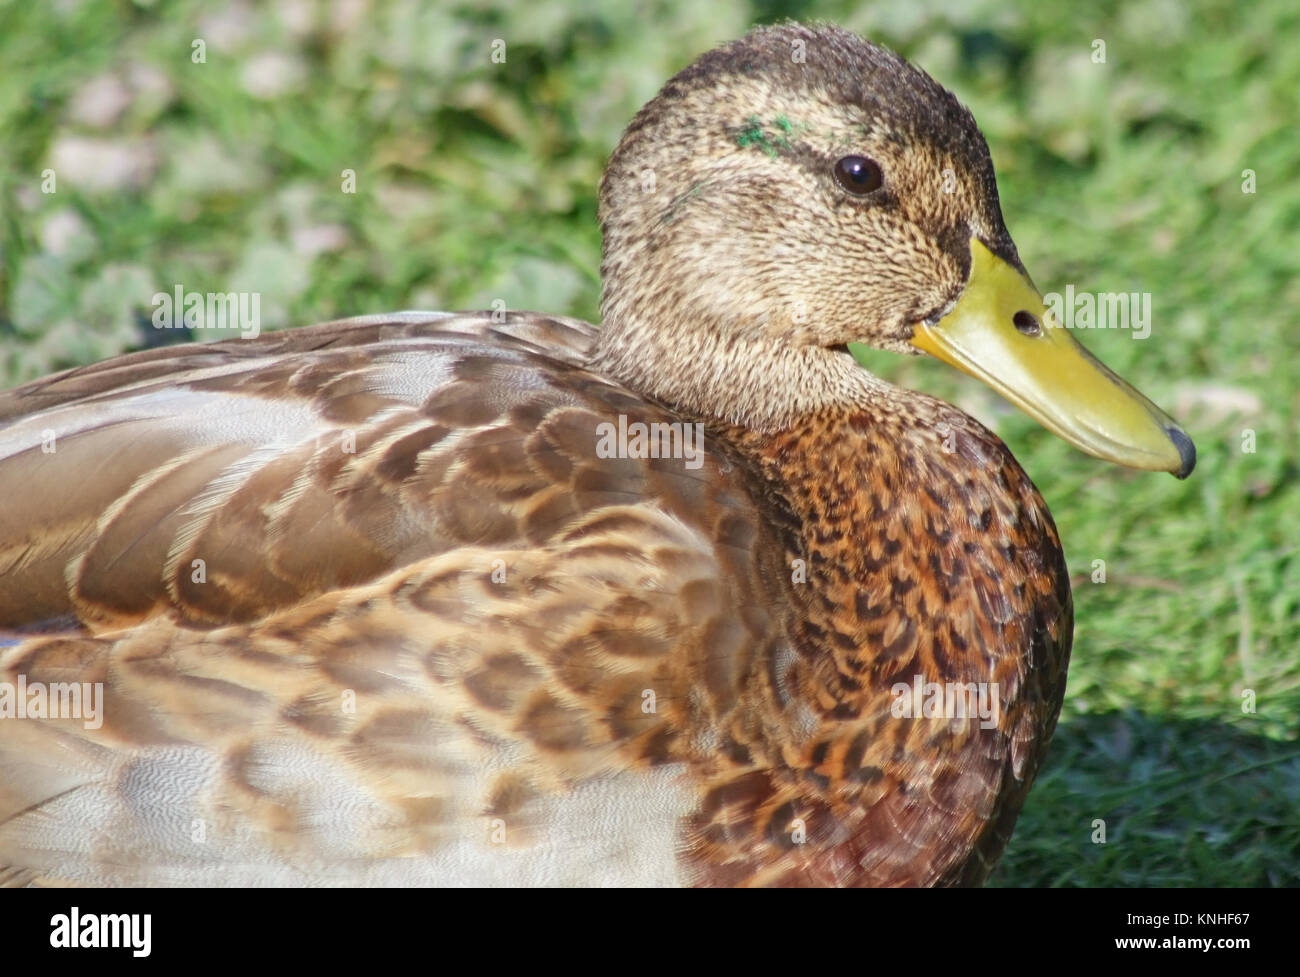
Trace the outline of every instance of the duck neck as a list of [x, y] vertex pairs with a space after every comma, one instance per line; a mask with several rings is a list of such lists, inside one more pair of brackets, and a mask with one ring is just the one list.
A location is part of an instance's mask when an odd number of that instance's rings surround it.
[[589, 362], [590, 368], [664, 404], [681, 413], [753, 432], [772, 433], [792, 427], [798, 418], [834, 410], [868, 405], [880, 397], [884, 384], [857, 365], [847, 349], [800, 345], [767, 337], [757, 328], [742, 341], [734, 330], [697, 328], [673, 334], [616, 319], [604, 323]]

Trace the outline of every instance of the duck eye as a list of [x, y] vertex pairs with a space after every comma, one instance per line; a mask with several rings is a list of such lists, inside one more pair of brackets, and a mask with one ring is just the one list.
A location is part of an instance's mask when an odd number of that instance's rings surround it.
[[837, 161], [834, 168], [835, 177], [840, 186], [847, 192], [856, 196], [863, 196], [880, 188], [883, 182], [883, 174], [879, 165], [873, 160], [860, 156], [846, 156]]

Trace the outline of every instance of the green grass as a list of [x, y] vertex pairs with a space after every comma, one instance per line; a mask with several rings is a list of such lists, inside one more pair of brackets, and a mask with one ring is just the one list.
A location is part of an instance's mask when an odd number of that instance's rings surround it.
[[[1190, 481], [1126, 471], [1085, 458], [941, 364], [871, 355], [868, 362], [893, 379], [947, 397], [995, 426], [1052, 505], [1076, 579], [1077, 630], [1070, 688], [1055, 746], [996, 880], [997, 885], [1295, 885], [1300, 879], [1300, 500], [1297, 460], [1300, 362], [1300, 167], [1294, 132], [1300, 98], [1300, 12], [1291, 0], [1173, 2], [827, 3], [662, 0], [645, 12], [607, 13], [578, 0], [449, 4], [292, 2], [255, 9], [217, 3], [116, 3], [0, 4], [0, 373], [7, 385], [158, 340], [147, 321], [151, 294], [180, 283], [196, 291], [260, 290], [264, 324], [273, 328], [396, 308], [527, 307], [595, 318], [599, 293], [595, 189], [604, 160], [633, 111], [702, 49], [781, 16], [837, 20], [914, 58], [970, 104], [992, 145], [1007, 221], [1040, 288], [1151, 292], [1155, 326], [1145, 342], [1117, 330], [1084, 335], [1091, 349], [1182, 421], [1197, 441], [1201, 462]], [[87, 165], [89, 139], [114, 147], [135, 170], [113, 185], [106, 161]], [[85, 106], [109, 76], [123, 85], [121, 115]], [[56, 166], [57, 192], [41, 193], [42, 170]], [[191, 63], [193, 39], [206, 39], [207, 63]], [[490, 61], [494, 38], [506, 40], [506, 64]], [[355, 170], [357, 193], [341, 193], [342, 171]], [[1106, 583], [1092, 583], [1093, 560], [1105, 560]], [[1241, 192], [1245, 169], [1254, 170], [1257, 193]], [[1106, 822], [1106, 844], [1092, 842], [1095, 819]], [[1106, 41], [1106, 63], [1091, 61], [1095, 40]], [[1254, 690], [1255, 712], [1243, 712], [1242, 690]]]

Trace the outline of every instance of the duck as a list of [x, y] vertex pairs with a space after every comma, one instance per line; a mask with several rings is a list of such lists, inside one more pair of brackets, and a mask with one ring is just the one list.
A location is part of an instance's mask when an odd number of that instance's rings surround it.
[[1074, 611], [1061, 540], [1042, 495], [998, 436], [956, 407], [872, 375], [848, 345], [937, 358], [979, 379], [1077, 449], [1119, 465], [1186, 478], [1196, 461], [1192, 440], [1170, 417], [1089, 354], [1043, 303], [1004, 224], [990, 151], [972, 115], [950, 91], [896, 54], [838, 26], [790, 23], [760, 27], [695, 59], [634, 116], [609, 160], [600, 186], [601, 324], [527, 311], [380, 314], [218, 342], [160, 346], [28, 382], [0, 398], [0, 879], [9, 885], [966, 886], [983, 884], [998, 863], [1048, 747], [1064, 699]]

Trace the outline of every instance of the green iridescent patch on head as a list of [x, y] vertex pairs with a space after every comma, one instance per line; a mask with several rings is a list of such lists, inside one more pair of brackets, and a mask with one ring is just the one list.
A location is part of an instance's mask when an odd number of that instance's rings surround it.
[[767, 124], [752, 114], [736, 134], [736, 143], [739, 148], [757, 147], [774, 158], [780, 150], [788, 151], [793, 148], [790, 138], [802, 129], [783, 115], [776, 116]]

